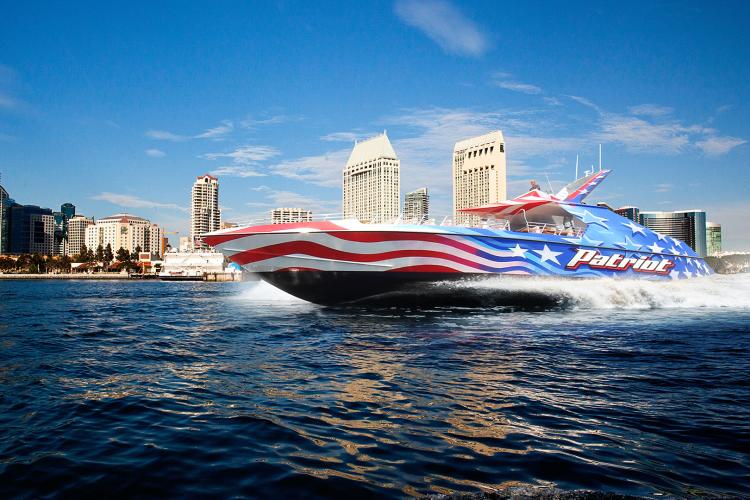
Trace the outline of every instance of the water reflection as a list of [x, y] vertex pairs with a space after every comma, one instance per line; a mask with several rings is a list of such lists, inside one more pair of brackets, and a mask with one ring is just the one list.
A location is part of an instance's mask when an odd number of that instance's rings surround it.
[[[626, 494], [679, 493], [696, 486], [704, 491], [738, 493], [746, 489], [750, 463], [737, 444], [748, 439], [747, 375], [750, 371], [750, 336], [747, 313], [724, 313], [708, 320], [705, 314], [664, 315], [623, 312], [600, 314], [572, 311], [554, 314], [481, 310], [324, 309], [297, 302], [247, 300], [242, 284], [79, 284], [53, 283], [49, 289], [21, 288], [7, 305], [13, 309], [12, 321], [0, 318], [0, 480], [33, 487], [33, 478], [67, 472], [83, 487], [101, 478], [122, 483], [122, 470], [129, 470], [159, 493], [186, 496], [197, 491], [226, 497], [232, 484], [261, 496], [302, 487], [331, 494], [356, 491], [389, 496], [497, 489], [510, 484], [556, 484], [565, 487], [601, 487]], [[193, 473], [177, 486], [172, 479], [184, 469]], [[34, 310], [47, 310], [50, 321], [40, 321]], [[62, 457], [63, 462], [44, 462], [50, 456]]]

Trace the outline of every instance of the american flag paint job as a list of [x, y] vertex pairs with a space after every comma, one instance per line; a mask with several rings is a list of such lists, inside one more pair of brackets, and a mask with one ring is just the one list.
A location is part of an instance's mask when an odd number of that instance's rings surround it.
[[[215, 233], [204, 237], [208, 243], [248, 270], [263, 273], [285, 270], [349, 271], [479, 273], [579, 277], [614, 277], [660, 279], [679, 279], [710, 274], [712, 270], [683, 242], [658, 234], [600, 207], [584, 205], [564, 205], [564, 209], [587, 224], [587, 228], [581, 238], [575, 238], [546, 234], [520, 233], [496, 229], [421, 225], [383, 225], [363, 224], [356, 221], [316, 222], [248, 227]], [[619, 270], [594, 269], [586, 266], [570, 269], [566, 267], [580, 249], [594, 249], [602, 256], [620, 255], [625, 258], [647, 257], [652, 260], [670, 259], [674, 264], [665, 275], [646, 274], [630, 268]]]

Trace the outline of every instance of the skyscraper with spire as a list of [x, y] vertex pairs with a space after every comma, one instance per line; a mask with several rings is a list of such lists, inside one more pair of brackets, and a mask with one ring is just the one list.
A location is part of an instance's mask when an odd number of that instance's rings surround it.
[[381, 135], [356, 143], [343, 171], [343, 210], [345, 218], [355, 218], [365, 222], [380, 223], [398, 219], [400, 206], [400, 162], [385, 132]]

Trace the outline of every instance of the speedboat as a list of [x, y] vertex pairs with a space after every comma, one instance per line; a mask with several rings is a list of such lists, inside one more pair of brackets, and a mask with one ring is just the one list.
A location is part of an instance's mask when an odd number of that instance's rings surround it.
[[712, 269], [683, 241], [653, 231], [604, 207], [585, 204], [583, 200], [611, 171], [599, 170], [573, 182], [554, 195], [534, 188], [520, 196], [503, 202], [461, 210], [481, 221], [474, 227], [453, 225], [448, 219], [439, 224], [402, 221], [375, 224], [349, 219], [254, 225], [217, 231], [204, 235], [203, 240], [234, 262], [287, 293], [314, 303], [332, 305], [378, 301], [386, 297], [418, 297], [428, 302], [431, 295], [444, 294], [454, 280], [478, 280], [503, 277], [520, 279], [530, 277], [584, 279], [610, 278], [623, 279], [678, 280], [713, 274]]

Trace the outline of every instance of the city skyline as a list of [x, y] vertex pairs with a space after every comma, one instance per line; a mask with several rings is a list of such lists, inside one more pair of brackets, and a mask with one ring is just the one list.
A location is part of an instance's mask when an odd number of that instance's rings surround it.
[[[353, 143], [386, 127], [401, 162], [401, 195], [423, 186], [430, 188], [431, 213], [448, 215], [451, 210], [451, 153], [455, 141], [501, 129], [507, 143], [508, 197], [522, 193], [532, 178], [558, 186], [573, 178], [576, 153], [583, 169], [597, 162], [597, 143], [604, 143], [604, 165], [615, 172], [596, 200], [648, 210], [706, 209], [709, 218], [722, 224], [725, 249], [750, 249], [750, 225], [743, 215], [750, 207], [747, 196], [750, 131], [742, 119], [748, 113], [747, 82], [749, 50], [743, 41], [747, 4], [737, 3], [707, 10], [699, 3], [676, 6], [643, 5], [629, 13], [611, 7], [565, 6], [540, 19], [532, 5], [500, 10], [485, 2], [469, 3], [399, 1], [360, 6], [354, 14], [340, 5], [309, 6], [257, 5], [220, 9], [140, 5], [125, 13], [92, 6], [73, 15], [50, 5], [42, 11], [14, 4], [1, 22], [0, 40], [6, 49], [0, 56], [0, 162], [4, 188], [20, 203], [54, 207], [69, 201], [96, 218], [124, 211], [144, 216], [169, 230], [188, 234], [190, 179], [208, 172], [221, 178], [223, 219], [238, 220], [284, 206], [303, 207], [317, 213], [341, 212], [340, 176]], [[31, 43], [22, 35], [33, 25], [38, 34]], [[196, 19], [204, 20], [199, 37], [195, 36]], [[166, 32], [161, 21], [168, 19], [172, 28]], [[362, 37], [373, 24], [378, 32]]]

